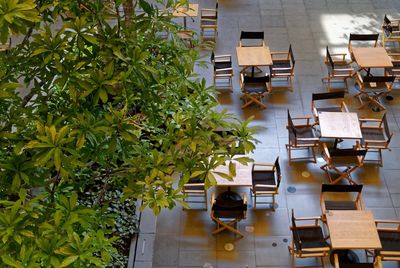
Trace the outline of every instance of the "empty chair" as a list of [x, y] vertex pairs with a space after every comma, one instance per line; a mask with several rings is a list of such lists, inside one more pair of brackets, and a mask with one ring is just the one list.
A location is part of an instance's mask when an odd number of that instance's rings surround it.
[[[354, 96], [358, 98], [361, 104], [358, 109], [360, 109], [370, 104], [370, 103], [374, 103], [383, 110], [387, 108], [380, 103], [379, 98], [388, 94], [392, 89], [393, 84], [396, 77], [394, 76], [362, 76], [360, 72], [357, 72], [356, 77], [356, 82], [359, 88], [359, 92]], [[364, 101], [362, 98], [363, 96], [367, 98], [367, 101]]]
[[380, 257], [377, 257], [373, 263], [351, 263], [341, 262], [341, 261], [338, 256], [339, 255], [335, 253], [334, 256], [334, 268], [382, 268], [382, 265]]
[[387, 68], [385, 68], [385, 73], [384, 71], [385, 76], [393, 76], [395, 77], [395, 81], [393, 82], [396, 82], [396, 79], [399, 83], [400, 81], [400, 59], [399, 54], [391, 55], [389, 54], [390, 57], [393, 65], [393, 67]]
[[[292, 159], [291, 151], [297, 149], [307, 149], [307, 150], [311, 149], [313, 161], [316, 162], [315, 152], [314, 149], [319, 146], [319, 137], [314, 133], [313, 125], [310, 121], [310, 117], [298, 117], [292, 118], [290, 114], [289, 110], [287, 110], [288, 116], [288, 123], [287, 127], [288, 131], [288, 144], [285, 145], [288, 150], [289, 158], [289, 162], [291, 162], [293, 158]], [[294, 121], [300, 121], [301, 123], [294, 124]], [[305, 159], [303, 158], [295, 158], [298, 159]]]
[[362, 136], [363, 137], [360, 144], [363, 148], [367, 149], [367, 153], [368, 152], [375, 150], [378, 152], [378, 165], [383, 166], [382, 150], [388, 149], [393, 133], [390, 132], [389, 125], [387, 121], [386, 112], [381, 119], [359, 119]]
[[382, 261], [395, 261], [400, 262], [400, 221], [388, 220], [375, 220], [379, 236], [382, 246], [382, 250], [377, 250], [376, 254], [380, 257]]
[[218, 3], [217, 1], [215, 9], [207, 9], [203, 8], [200, 13], [201, 17], [200, 22], [201, 36], [203, 39], [213, 39], [215, 40], [218, 34]]
[[265, 109], [266, 105], [262, 103], [262, 99], [267, 91], [268, 91], [269, 75], [265, 74], [264, 76], [258, 77], [246, 76], [245, 74], [241, 73], [240, 85], [243, 96], [241, 97], [244, 102], [241, 108], [243, 109], [250, 105], [250, 104], [254, 103]]
[[325, 62], [327, 67], [328, 73], [327, 77], [322, 78], [322, 82], [323, 81], [327, 80], [328, 92], [330, 92], [330, 86], [331, 80], [343, 80], [345, 84], [347, 89], [348, 89], [347, 83], [347, 79], [352, 77], [354, 69], [353, 69], [350, 64], [351, 63], [346, 60], [346, 53], [338, 53], [332, 54], [329, 52], [328, 45], [326, 48], [326, 55]]
[[215, 195], [216, 194], [212, 193], [211, 204], [211, 219], [217, 223], [217, 229], [211, 233], [216, 234], [224, 230], [230, 231], [238, 235], [243, 236], [241, 232], [237, 228], [237, 223], [242, 220], [246, 219], [247, 205], [247, 200], [246, 193], [243, 193], [243, 198], [238, 194], [229, 190], [222, 193], [215, 199]]
[[[322, 155], [326, 162], [320, 169], [325, 170], [331, 183], [334, 184], [338, 183], [341, 179], [347, 179], [351, 184], [356, 184], [351, 177], [351, 173], [363, 165], [364, 160], [367, 150], [358, 147], [349, 149], [340, 149], [330, 148], [329, 150], [327, 146], [324, 142], [322, 145]], [[332, 177], [331, 175], [331, 171], [337, 172], [338, 177]]]
[[369, 46], [376, 47], [378, 42], [379, 34], [353, 34], [351, 33], [349, 38], [348, 49], [352, 60], [354, 63], [355, 59], [353, 53], [353, 45], [359, 43], [357, 44], [363, 43], [363, 45], [364, 47], [366, 43]]
[[239, 46], [266, 46], [266, 45], [264, 41], [264, 32], [258, 32], [241, 31]]
[[[318, 124], [319, 120], [319, 113], [324, 112], [348, 112], [348, 110], [347, 106], [344, 101], [345, 92], [343, 91], [337, 91], [339, 92], [318, 93], [314, 93], [312, 94], [312, 98], [311, 107], [315, 123]], [[340, 104], [337, 104], [333, 105], [326, 102], [336, 100], [340, 101]]]
[[217, 80], [220, 81], [225, 84], [231, 89], [232, 89], [232, 78], [233, 74], [232, 63], [232, 59], [231, 55], [228, 54], [224, 55], [215, 55], [213, 51], [211, 54], [211, 62], [213, 66], [214, 71], [213, 76], [214, 85], [217, 86]]
[[254, 209], [256, 209], [257, 202], [257, 198], [268, 196], [272, 196], [272, 202], [265, 202], [258, 201], [258, 204], [272, 204], [272, 208], [275, 212], [275, 195], [278, 194], [278, 190], [280, 185], [281, 179], [281, 171], [279, 163], [279, 157], [277, 157], [274, 163], [270, 164], [262, 163], [254, 163], [253, 167], [252, 176], [252, 185], [251, 192], [254, 197]]
[[204, 203], [205, 205], [205, 210], [207, 210], [207, 191], [205, 188], [205, 184], [200, 178], [196, 177], [192, 178], [183, 186], [182, 191], [186, 203]]
[[270, 89], [272, 89], [272, 79], [278, 78], [282, 79], [283, 78], [287, 80], [288, 80], [289, 86], [291, 89], [292, 87], [292, 77], [294, 77], [295, 60], [292, 48], [290, 44], [288, 52], [271, 52], [272, 62], [272, 66], [270, 66], [270, 73], [271, 77], [270, 82]]
[[386, 43], [389, 42], [396, 42], [396, 43], [400, 42], [400, 19], [389, 19], [385, 13], [384, 20], [384, 21], [382, 25], [382, 46], [385, 47]]
[[320, 198], [321, 213], [324, 215], [330, 210], [364, 210], [364, 205], [361, 196], [363, 185], [342, 185], [322, 184]]
[[[330, 246], [326, 240], [323, 231], [320, 224], [321, 220], [321, 217], [309, 217], [295, 218], [293, 208], [291, 217], [292, 225], [290, 228], [292, 232], [292, 242], [291, 246], [288, 246], [289, 251], [291, 254], [292, 264], [292, 268], [296, 267], [295, 264], [295, 258], [320, 258], [322, 267], [324, 267], [324, 257], [329, 256]], [[305, 222], [305, 225], [297, 225], [297, 222]]]

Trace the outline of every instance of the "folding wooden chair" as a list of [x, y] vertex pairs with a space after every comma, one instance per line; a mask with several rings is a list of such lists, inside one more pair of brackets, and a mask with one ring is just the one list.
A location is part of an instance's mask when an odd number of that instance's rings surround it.
[[[313, 93], [312, 96], [311, 108], [315, 123], [315, 124], [319, 124], [319, 113], [324, 112], [348, 112], [348, 110], [347, 106], [344, 101], [345, 91], [336, 91], [338, 92], [318, 93]], [[340, 101], [340, 105], [333, 105], [329, 103], [326, 102], [332, 100], [338, 100]]]
[[377, 257], [373, 263], [351, 263], [341, 262], [338, 256], [338, 254], [334, 254], [334, 268], [382, 268], [382, 265], [380, 257]]
[[376, 47], [378, 43], [379, 35], [380, 34], [354, 34], [350, 33], [349, 41], [348, 45], [348, 49], [351, 57], [352, 62], [355, 62], [355, 59], [353, 53], [353, 47], [354, 43], [363, 44], [363, 45], [367, 44], [370, 46]]
[[253, 164], [251, 193], [254, 197], [254, 209], [256, 209], [257, 201], [257, 197], [261, 197], [270, 196], [272, 197], [272, 202], [258, 201], [258, 204], [272, 204], [272, 210], [275, 211], [275, 195], [278, 194], [278, 190], [280, 185], [281, 179], [281, 171], [279, 163], [279, 157], [277, 157], [274, 163], [270, 164], [266, 163], [255, 163]]
[[[324, 262], [324, 258], [329, 255], [330, 247], [325, 238], [323, 231], [320, 224], [321, 220], [321, 217], [309, 217], [295, 218], [293, 208], [291, 217], [292, 225], [290, 228], [292, 232], [292, 242], [291, 246], [288, 246], [288, 249], [291, 254], [292, 263], [291, 267], [295, 268], [295, 258], [320, 258], [322, 267], [325, 267]], [[296, 222], [300, 222], [298, 221], [313, 222], [312, 224], [309, 224], [298, 226]]]
[[226, 81], [228, 86], [232, 91], [232, 78], [233, 74], [232, 63], [232, 59], [231, 55], [228, 54], [224, 55], [215, 55], [213, 51], [211, 54], [211, 62], [213, 65], [214, 72], [213, 77], [214, 85], [217, 86], [217, 80], [222, 80], [220, 83], [226, 84]]
[[292, 47], [290, 44], [288, 52], [271, 52], [271, 56], [273, 64], [270, 67], [270, 73], [271, 77], [270, 82], [270, 89], [272, 89], [272, 79], [281, 79], [283, 78], [287, 80], [289, 84], [289, 88], [292, 90], [293, 89], [292, 80], [294, 76], [295, 61]]
[[201, 36], [203, 39], [211, 39], [215, 40], [218, 34], [218, 3], [217, 1], [215, 9], [207, 9], [203, 8], [200, 13], [201, 17], [200, 22]]
[[187, 182], [189, 183], [184, 184], [183, 189], [182, 187], [182, 192], [184, 196], [184, 201], [189, 204], [190, 203], [204, 203], [205, 205], [205, 210], [207, 210], [207, 203], [208, 205], [207, 196], [207, 190], [205, 189], [205, 185], [203, 181], [199, 178], [195, 177], [196, 178], [192, 178]]
[[343, 80], [344, 84], [346, 85], [346, 89], [348, 90], [347, 79], [353, 77], [353, 73], [354, 69], [351, 67], [350, 62], [347, 61], [346, 58], [347, 53], [338, 53], [332, 54], [329, 52], [328, 45], [326, 48], [326, 53], [325, 64], [327, 65], [328, 73], [327, 77], [322, 78], [323, 83], [326, 79], [328, 88], [328, 92], [330, 92], [330, 86], [331, 80]]
[[[319, 146], [319, 138], [316, 134], [313, 127], [315, 125], [310, 122], [311, 117], [298, 117], [292, 118], [289, 111], [288, 109], [288, 123], [287, 128], [289, 133], [288, 138], [288, 144], [285, 145], [288, 150], [289, 158], [289, 162], [293, 161], [292, 160], [291, 150], [298, 149], [311, 149], [314, 163], [316, 162], [316, 158], [314, 149]], [[304, 121], [301, 123], [294, 124], [294, 119], [298, 122]], [[304, 159], [302, 158], [295, 158], [298, 159]]]
[[389, 19], [385, 13], [384, 20], [384, 21], [382, 25], [382, 46], [385, 47], [387, 42], [392, 42], [399, 43], [400, 41], [400, 19]]
[[383, 166], [382, 150], [389, 149], [389, 146], [393, 133], [390, 132], [389, 127], [385, 113], [382, 119], [359, 119], [362, 136], [363, 137], [360, 144], [362, 148], [367, 149], [367, 153], [375, 149], [379, 154], [378, 159], [378, 165]]
[[382, 261], [397, 261], [398, 265], [400, 265], [400, 221], [396, 220], [375, 220], [380, 240], [382, 245], [382, 249], [376, 251], [376, 255], [380, 257]]
[[[331, 210], [364, 210], [364, 204], [361, 195], [363, 185], [342, 185], [322, 184], [321, 190], [320, 199], [321, 212], [324, 220], [327, 212]], [[332, 199], [328, 196], [331, 195]]]
[[243, 96], [241, 97], [244, 102], [241, 108], [243, 109], [250, 105], [250, 104], [254, 103], [261, 106], [264, 110], [267, 106], [261, 102], [264, 95], [268, 90], [269, 77], [267, 73], [265, 76], [258, 77], [246, 76], [242, 73], [241, 74], [240, 85]]
[[211, 199], [211, 219], [217, 223], [217, 229], [211, 233], [214, 235], [223, 231], [223, 230], [227, 230], [233, 232], [233, 233], [243, 237], [243, 235], [237, 228], [237, 223], [242, 220], [246, 219], [247, 205], [247, 200], [246, 193], [243, 193], [243, 199], [236, 193], [229, 190], [222, 193], [215, 199], [215, 195], [213, 192]]
[[[326, 164], [321, 167], [327, 174], [331, 184], [335, 184], [343, 179], [347, 179], [350, 183], [355, 184], [350, 174], [363, 165], [364, 160], [367, 150], [361, 149], [359, 145], [354, 149], [328, 149], [327, 144], [323, 143], [322, 154], [326, 162]], [[329, 171], [335, 171], [339, 176], [333, 179]]]
[[[354, 96], [358, 98], [361, 104], [357, 109], [361, 109], [363, 108], [371, 103], [375, 103], [379, 107], [384, 110], [387, 109], [380, 103], [379, 98], [388, 94], [392, 89], [393, 84], [396, 77], [394, 76], [362, 76], [360, 72], [356, 72], [356, 82], [359, 87], [359, 92]], [[362, 98], [363, 96], [367, 98], [367, 101], [364, 102]]]

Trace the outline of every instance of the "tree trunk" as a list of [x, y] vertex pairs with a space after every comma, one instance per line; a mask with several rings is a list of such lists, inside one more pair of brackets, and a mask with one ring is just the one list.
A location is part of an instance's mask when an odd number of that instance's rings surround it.
[[131, 24], [133, 15], [134, 15], [134, 9], [136, 5], [136, 0], [128, 0], [123, 3], [123, 7], [125, 18], [125, 22], [127, 27], [128, 26]]

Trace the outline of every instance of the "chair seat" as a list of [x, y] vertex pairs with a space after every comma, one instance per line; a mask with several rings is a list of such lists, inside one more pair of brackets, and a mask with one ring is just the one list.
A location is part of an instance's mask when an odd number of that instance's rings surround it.
[[356, 206], [355, 202], [351, 201], [324, 201], [326, 210], [357, 210], [357, 206]]
[[267, 86], [263, 83], [246, 83], [243, 88], [243, 91], [249, 93], [263, 93], [267, 91]]
[[[316, 138], [315, 134], [311, 126], [307, 127], [302, 127], [296, 126], [294, 127], [297, 135], [297, 138]], [[305, 145], [313, 143], [313, 141], [301, 140], [297, 140], [297, 144], [300, 145]], [[292, 131], [289, 131], [289, 137], [290, 141], [294, 143], [296, 140], [296, 139], [293, 132], [292, 134]]]
[[359, 158], [356, 156], [331, 156], [331, 162], [333, 166], [339, 167], [343, 167], [359, 165]]
[[361, 144], [364, 145], [365, 145], [365, 140], [375, 140], [379, 141], [386, 140], [383, 130], [379, 129], [370, 129], [362, 128], [361, 130], [363, 139], [362, 137]]
[[265, 191], [270, 189], [271, 188], [255, 187], [256, 184], [261, 185], [265, 185], [276, 186], [275, 177], [275, 172], [273, 171], [255, 171], [257, 172], [253, 172], [252, 175], [253, 181], [252, 179], [253, 186], [253, 190], [258, 191]]
[[317, 227], [301, 228], [297, 228], [297, 232], [299, 236], [302, 243], [302, 247], [303, 249], [308, 248], [316, 248], [329, 247], [329, 244], [324, 240], [324, 236], [322, 230], [319, 226], [315, 226]]
[[382, 231], [378, 231], [378, 232], [382, 246], [382, 251], [395, 251], [400, 252], [400, 232]]
[[288, 70], [280, 70], [275, 68], [291, 68], [291, 64], [289, 60], [275, 60], [277, 61], [273, 61], [272, 69], [275, 74], [283, 73], [287, 73], [290, 71]]

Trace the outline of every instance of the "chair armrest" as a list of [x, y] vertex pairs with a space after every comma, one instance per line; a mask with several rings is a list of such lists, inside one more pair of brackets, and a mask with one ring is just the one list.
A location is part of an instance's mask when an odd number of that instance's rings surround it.
[[272, 71], [286, 71], [284, 70], [290, 71], [293, 69], [290, 67], [274, 68], [272, 67]]
[[303, 247], [302, 251], [305, 252], [315, 252], [326, 251], [330, 251], [330, 248], [328, 247], [322, 247], [320, 248], [308, 248], [304, 249]]
[[310, 125], [310, 121], [311, 117], [309, 116], [306, 116], [302, 117], [292, 117], [292, 121], [299, 120], [306, 120], [306, 125], [308, 126], [312, 126]]
[[328, 162], [329, 161], [330, 163], [331, 158], [328, 147], [327, 147], [326, 143], [323, 143], [322, 146], [322, 152], [326, 157]]
[[205, 186], [205, 183], [188, 183], [184, 184], [184, 187], [201, 186]]
[[343, 100], [341, 103], [342, 108], [344, 108], [345, 112], [349, 112], [348, 108], [345, 102]]
[[215, 59], [220, 58], [228, 57], [231, 58], [231, 54], [225, 54], [221, 55], [215, 55], [214, 57]]
[[298, 141], [319, 141], [320, 139], [316, 137], [317, 138], [297, 138]]
[[308, 220], [320, 220], [322, 219], [321, 216], [312, 216], [310, 217], [300, 217], [296, 218], [298, 217], [294, 218], [296, 219], [297, 222], [297, 220], [301, 221], [305, 220], [303, 221]]
[[352, 68], [335, 68], [334, 71], [349, 72], [351, 72], [355, 70]]
[[202, 8], [201, 11], [211, 11], [216, 12], [216, 9], [204, 8]]
[[359, 121], [366, 122], [379, 122], [380, 124], [381, 120], [382, 119], [376, 119], [364, 118], [360, 118]]
[[272, 55], [287, 55], [290, 53], [286, 52], [272, 52], [270, 53], [272, 57]]
[[223, 68], [221, 69], [217, 69], [215, 70], [216, 74], [218, 72], [230, 71], [228, 70], [233, 71], [233, 69], [231, 68]]
[[213, 192], [211, 193], [210, 208], [212, 212], [212, 207], [216, 200], [215, 197], [215, 193]]

